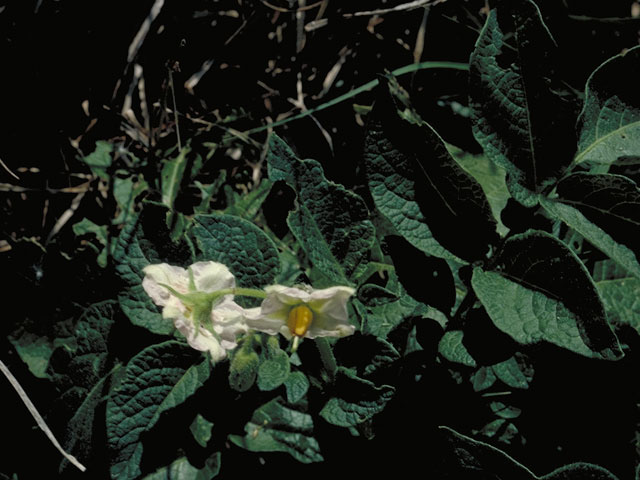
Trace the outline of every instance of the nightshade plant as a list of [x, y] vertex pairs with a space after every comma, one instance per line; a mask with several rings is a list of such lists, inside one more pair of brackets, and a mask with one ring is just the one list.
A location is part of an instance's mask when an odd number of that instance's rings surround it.
[[[513, 0], [493, 4], [468, 62], [468, 103], [473, 135], [483, 151], [473, 156], [446, 142], [413, 104], [402, 77], [381, 71], [372, 103], [359, 109], [365, 119], [357, 179], [348, 187], [328, 179], [323, 163], [295, 155], [294, 143], [271, 131], [265, 145], [265, 175], [245, 196], [227, 193], [225, 206], [212, 209], [212, 199], [232, 183], [222, 175], [205, 185], [199, 175], [206, 161], [196, 154], [198, 138], [164, 160], [153, 178], [116, 167], [117, 147], [103, 141], [83, 160], [96, 178], [113, 178], [119, 215], [106, 230], [86, 219], [73, 225], [78, 235], [91, 235], [98, 244], [95, 268], [114, 267], [117, 293], [88, 307], [51, 351], [41, 353], [35, 340], [16, 334], [11, 343], [37, 377], [50, 380], [70, 408], [55, 425], [64, 432], [64, 446], [97, 478], [135, 480], [234, 478], [273, 469], [280, 475], [318, 473], [376, 473], [380, 462], [417, 466], [425, 478], [582, 479], [612, 480], [628, 478], [640, 458], [639, 430], [631, 417], [618, 434], [628, 465], [579, 451], [559, 458], [559, 439], [536, 432], [536, 423], [555, 407], [550, 399], [535, 396], [553, 369], [566, 367], [584, 393], [592, 371], [620, 377], [636, 395], [640, 323], [640, 189], [637, 184], [640, 155], [640, 46], [633, 46], [601, 64], [589, 77], [582, 96], [568, 88], [561, 71], [556, 41], [533, 0]], [[286, 232], [275, 233], [267, 217], [277, 208]], [[65, 458], [60, 465], [60, 478], [82, 477]], [[195, 191], [197, 199], [188, 213], [177, 203]], [[289, 194], [290, 204], [269, 204], [269, 199]], [[608, 416], [596, 408], [587, 415]], [[597, 401], [608, 392], [591, 392]], [[626, 406], [640, 400], [618, 399]], [[589, 418], [575, 428], [589, 428]]]

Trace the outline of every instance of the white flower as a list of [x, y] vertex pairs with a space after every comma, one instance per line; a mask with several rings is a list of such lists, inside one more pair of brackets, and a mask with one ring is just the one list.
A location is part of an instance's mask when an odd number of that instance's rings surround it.
[[245, 310], [233, 301], [233, 295], [226, 295], [216, 298], [210, 294], [221, 290], [235, 288], [235, 278], [225, 265], [215, 262], [197, 262], [186, 269], [166, 264], [151, 265], [144, 268], [145, 277], [142, 283], [143, 288], [156, 304], [163, 307], [163, 318], [172, 319], [176, 328], [185, 336], [190, 346], [201, 351], [209, 351], [216, 362], [226, 357], [226, 351], [235, 348], [237, 336], [248, 331], [244, 322]]
[[356, 292], [352, 287], [338, 286], [317, 290], [273, 285], [265, 288], [266, 296], [261, 305], [259, 313], [247, 315], [246, 321], [249, 328], [264, 332], [273, 335], [280, 333], [287, 338], [341, 337], [353, 334], [356, 328], [348, 322], [347, 301]]

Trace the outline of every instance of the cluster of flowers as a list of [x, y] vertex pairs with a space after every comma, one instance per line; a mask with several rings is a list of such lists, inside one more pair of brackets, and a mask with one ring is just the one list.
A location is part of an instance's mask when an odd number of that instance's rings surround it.
[[[195, 263], [186, 269], [166, 264], [149, 265], [144, 270], [145, 276], [141, 285], [156, 305], [163, 306], [163, 317], [173, 320], [175, 326], [186, 338], [190, 346], [201, 351], [209, 351], [216, 362], [225, 358], [227, 351], [236, 347], [238, 338], [251, 329], [273, 335], [282, 334], [288, 339], [294, 339], [294, 351], [301, 337], [311, 338], [327, 336], [340, 337], [352, 334], [356, 328], [349, 323], [346, 303], [355, 290], [345, 285], [316, 290], [305, 286], [300, 288], [277, 285], [268, 286], [261, 290], [236, 288], [234, 276], [225, 265], [212, 261]], [[243, 308], [234, 301], [234, 295], [252, 296], [263, 299], [260, 307]]]

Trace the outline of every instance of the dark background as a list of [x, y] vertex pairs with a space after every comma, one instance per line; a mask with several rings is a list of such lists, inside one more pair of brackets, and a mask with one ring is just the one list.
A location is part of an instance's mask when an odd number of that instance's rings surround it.
[[[297, 53], [294, 13], [279, 12], [259, 1], [167, 1], [134, 61], [142, 64], [156, 145], [140, 145], [125, 134], [120, 113], [133, 71], [127, 63], [127, 50], [153, 2], [46, 0], [0, 2], [0, 109], [3, 119], [0, 140], [0, 158], [19, 180], [0, 168], [0, 182], [27, 190], [0, 190], [1, 239], [11, 246], [0, 253], [0, 269], [8, 280], [1, 293], [8, 307], [2, 321], [2, 357], [44, 413], [57, 392], [48, 382], [32, 377], [5, 337], [26, 324], [45, 332], [62, 318], [76, 316], [82, 306], [114, 294], [111, 273], [96, 270], [91, 251], [81, 249], [68, 224], [47, 244], [48, 235], [74, 196], [60, 190], [79, 185], [88, 169], [78, 158], [91, 152], [96, 140], [116, 140], [154, 163], [176, 144], [175, 124], [163, 107], [173, 108], [168, 76], [172, 72], [182, 140], [193, 137], [198, 144], [221, 139], [228, 125], [240, 131], [256, 127], [288, 111], [297, 112], [287, 98], [296, 96], [296, 78], [300, 72], [309, 109], [376, 78], [376, 74], [413, 63], [413, 48], [423, 9], [384, 14], [373, 28], [369, 16], [346, 19], [343, 14], [403, 3], [374, 1], [329, 2], [326, 27], [307, 33], [304, 48]], [[540, 475], [568, 462], [580, 460], [601, 464], [623, 479], [632, 477], [637, 386], [627, 383], [637, 377], [638, 358], [630, 354], [618, 365], [587, 361], [553, 349], [536, 350], [535, 383], [522, 397], [521, 433], [527, 443], [510, 450], [514, 457]], [[224, 471], [250, 472], [258, 467], [267, 472], [337, 472], [345, 468], [375, 476], [378, 470], [377, 458], [393, 461], [392, 469], [430, 468], [442, 459], [435, 445], [437, 424], [445, 424], [466, 434], [490, 415], [467, 384], [459, 385], [427, 353], [408, 368], [406, 386], [414, 373], [423, 375], [418, 390], [401, 390], [377, 423], [375, 440], [354, 439], [348, 434], [326, 449], [327, 463], [321, 466], [293, 465], [288, 456], [268, 455], [265, 466], [253, 455], [235, 448], [223, 457]], [[538, 4], [559, 46], [567, 92], [579, 102], [587, 77], [602, 61], [639, 42], [640, 18], [630, 18], [632, 1], [540, 0]], [[363, 130], [354, 115], [353, 104], [371, 105], [372, 94], [365, 94], [314, 115], [332, 139], [332, 149], [315, 122], [308, 117], [277, 129], [294, 147], [300, 157], [312, 157], [322, 162], [328, 177], [357, 189]], [[466, 106], [467, 74], [450, 70], [424, 70], [401, 78], [422, 116], [449, 142], [469, 152], [478, 152], [468, 118], [455, 112], [453, 101]], [[10, 444], [2, 455], [1, 478], [37, 478], [40, 471], [55, 472], [60, 458], [6, 382], [2, 380], [3, 420], [16, 426], [4, 429]], [[431, 8], [427, 19], [425, 45], [421, 59], [467, 62], [484, 19], [484, 0], [448, 1]], [[224, 168], [247, 175], [247, 161], [257, 160], [261, 149], [247, 146], [240, 159], [230, 158], [226, 151], [216, 151], [209, 173]], [[109, 219], [113, 208], [92, 190], [73, 218]], [[333, 86], [323, 98], [312, 98], [322, 90], [322, 81], [345, 49], [350, 51]], [[214, 63], [191, 94], [183, 88], [184, 82], [210, 58]], [[638, 352], [637, 334], [629, 331], [626, 341]], [[287, 10], [288, 2], [273, 0], [273, 5]], [[215, 125], [207, 130], [195, 118]], [[228, 116], [236, 118], [228, 124], [219, 120]], [[81, 107], [88, 101], [88, 114]]]

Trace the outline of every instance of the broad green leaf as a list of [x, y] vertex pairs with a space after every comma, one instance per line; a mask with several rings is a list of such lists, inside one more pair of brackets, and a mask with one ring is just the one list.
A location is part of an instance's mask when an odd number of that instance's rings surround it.
[[[422, 120], [409, 103], [408, 97], [393, 77], [388, 77], [386, 85], [381, 86], [373, 110], [370, 115], [365, 142], [364, 158], [369, 189], [378, 210], [408, 242], [429, 255], [450, 259], [458, 257], [471, 261], [484, 257], [491, 243], [497, 240], [496, 223], [482, 188], [451, 156], [442, 140], [432, 127]], [[468, 240], [472, 235], [474, 242]]]
[[302, 463], [310, 463], [323, 461], [319, 445], [313, 436], [313, 418], [307, 414], [284, 405], [281, 398], [277, 397], [255, 411], [250, 422], [245, 427], [245, 436], [230, 435], [229, 440], [234, 444], [253, 452], [286, 452]]
[[360, 377], [366, 380], [372, 380], [378, 377], [385, 377], [388, 372], [400, 358], [400, 355], [396, 348], [388, 341], [372, 335], [363, 335], [358, 332], [337, 342], [334, 347], [334, 353], [336, 357], [340, 359], [341, 366], [353, 371]]
[[19, 329], [12, 333], [8, 338], [23, 362], [26, 364], [32, 374], [38, 378], [48, 378], [47, 368], [49, 364], [49, 360], [54, 350], [54, 341], [50, 338], [46, 336], [36, 334], [22, 329]]
[[143, 480], [210, 480], [216, 477], [220, 471], [221, 461], [221, 456], [219, 451], [206, 460], [203, 468], [199, 469], [191, 465], [186, 457], [179, 458], [172, 462], [169, 466], [160, 468], [155, 472], [144, 477]]
[[618, 264], [618, 263], [610, 259], [605, 259], [594, 262], [592, 277], [595, 283], [605, 280], [621, 279], [629, 277], [629, 272]]
[[542, 202], [543, 207], [550, 213], [563, 221], [582, 235], [591, 243], [634, 275], [640, 279], [640, 263], [638, 259], [640, 254], [640, 190], [634, 182], [621, 175], [576, 173], [564, 178], [557, 186], [557, 201], [546, 200]]
[[610, 320], [617, 324], [629, 325], [635, 329], [640, 333], [640, 279], [635, 278], [628, 278], [608, 280], [597, 282], [596, 285], [600, 293], [604, 305]]
[[227, 176], [226, 170], [221, 170], [219, 173], [217, 178], [210, 184], [205, 185], [198, 181], [197, 180], [192, 183], [200, 190], [201, 199], [200, 204], [194, 207], [194, 213], [199, 214], [205, 214], [210, 212], [209, 206], [214, 195], [217, 194], [224, 184], [226, 180]]
[[144, 277], [143, 268], [151, 264], [166, 263], [179, 266], [186, 267], [194, 262], [194, 258], [188, 244], [184, 241], [174, 242], [171, 237], [171, 232], [166, 225], [166, 208], [147, 203], [142, 212], [135, 221], [127, 225], [120, 234], [114, 252], [114, 259], [116, 263], [116, 270], [126, 286], [118, 295], [121, 308], [133, 324], [146, 328], [154, 333], [165, 335], [174, 332], [173, 322], [163, 319], [159, 308], [151, 300], [142, 287], [142, 281]]
[[112, 225], [119, 225], [128, 223], [135, 215], [135, 210], [138, 197], [148, 189], [148, 184], [142, 177], [128, 176], [122, 179], [116, 174], [113, 178], [113, 194], [118, 206], [118, 210], [116, 218], [112, 220]]
[[348, 284], [366, 264], [369, 257], [369, 252], [375, 240], [375, 230], [369, 218], [369, 213], [364, 202], [359, 196], [339, 185], [327, 180], [319, 163], [313, 160], [299, 160], [280, 137], [273, 135], [270, 141], [269, 151], [267, 155], [270, 181], [284, 180], [297, 193], [297, 208], [289, 214], [287, 221], [290, 229], [306, 253], [312, 265], [323, 273], [331, 283]]
[[522, 412], [520, 408], [515, 407], [506, 405], [501, 402], [491, 402], [490, 407], [493, 413], [502, 418], [507, 419], [513, 419], [518, 417]]
[[496, 374], [497, 378], [510, 387], [520, 389], [526, 389], [530, 386], [527, 378], [521, 369], [514, 355], [508, 359], [492, 366], [493, 372]]
[[385, 289], [377, 285], [365, 284], [358, 290], [358, 298], [353, 300], [354, 307], [359, 311], [363, 319], [362, 333], [369, 334], [379, 337], [384, 338], [397, 326], [407, 318], [417, 316], [425, 316], [432, 309], [410, 297], [399, 282], [394, 272], [389, 274], [389, 280]]
[[76, 236], [89, 235], [94, 235], [101, 247], [102, 248], [98, 248], [89, 243], [98, 253], [97, 261], [98, 265], [104, 268], [107, 264], [107, 260], [109, 252], [108, 246], [109, 242], [108, 234], [106, 225], [98, 225], [86, 218], [84, 218], [79, 222], [75, 223], [72, 228], [74, 233]]
[[497, 378], [492, 368], [486, 366], [482, 366], [472, 375], [470, 379], [475, 392], [483, 391], [489, 389], [495, 382]]
[[336, 395], [330, 398], [319, 413], [328, 423], [343, 427], [353, 427], [366, 421], [382, 411], [395, 393], [394, 387], [389, 385], [378, 386], [371, 381], [358, 377], [353, 371], [340, 366], [336, 373], [335, 387]]
[[241, 217], [252, 221], [258, 213], [261, 207], [271, 190], [273, 182], [268, 179], [263, 178], [257, 186], [251, 190], [243, 194], [239, 194], [232, 189], [230, 185], [225, 185], [225, 193], [227, 200], [227, 207], [224, 211], [224, 213]]
[[215, 261], [225, 264], [235, 276], [237, 285], [248, 288], [261, 288], [271, 283], [280, 270], [280, 262], [277, 248], [271, 239], [260, 229], [252, 223], [239, 217], [221, 214], [196, 215], [191, 232], [195, 238], [200, 252], [199, 258], [203, 260]]
[[[112, 368], [112, 361], [109, 356], [109, 346], [112, 328], [115, 322], [118, 310], [116, 301], [110, 300], [92, 305], [84, 311], [76, 325], [73, 337], [75, 341], [73, 346], [67, 345], [58, 348], [50, 372], [53, 379], [63, 392], [61, 396], [68, 407], [73, 411], [73, 415], [66, 421], [66, 428], [62, 443], [67, 451], [71, 452], [82, 462], [89, 463], [95, 455], [93, 449], [95, 445], [94, 433], [96, 409], [104, 400], [105, 391], [112, 373], [119, 367]], [[71, 466], [66, 460], [61, 463], [61, 469]]]
[[108, 180], [109, 176], [106, 170], [112, 165], [112, 159], [111, 154], [113, 151], [113, 145], [106, 141], [97, 141], [95, 145], [96, 145], [94, 152], [82, 158], [82, 161], [89, 166], [93, 174], [104, 180]]
[[279, 347], [279, 342], [278, 337], [262, 335], [263, 345], [261, 355], [261, 362], [257, 374], [257, 385], [260, 390], [264, 391], [268, 391], [276, 389], [284, 383], [289, 375], [290, 371], [289, 355]]
[[106, 422], [108, 445], [112, 455], [111, 470], [111, 477], [120, 480], [139, 478], [143, 447], [140, 434], [153, 428], [161, 414], [183, 403], [208, 379], [211, 369], [210, 359], [180, 342], [169, 341], [148, 347], [135, 356], [127, 365], [123, 380], [107, 400]]
[[495, 325], [520, 344], [534, 344], [542, 341], [549, 342], [585, 356], [607, 359], [616, 359], [622, 356], [619, 344], [609, 324], [596, 288], [584, 266], [573, 252], [561, 242], [545, 232], [531, 230], [525, 233], [511, 237], [498, 253], [492, 270], [485, 271], [478, 267], [474, 269], [472, 279], [473, 289]]
[[301, 400], [306, 394], [309, 388], [310, 383], [306, 375], [300, 371], [294, 371], [289, 374], [284, 384], [286, 388], [287, 400], [290, 403], [295, 403]]
[[636, 86], [640, 80], [640, 45], [606, 61], [593, 72], [587, 81], [584, 106], [578, 121], [579, 138], [577, 155], [574, 160], [575, 163], [587, 162], [591, 164], [608, 166], [617, 162], [623, 162], [629, 159], [640, 161], [640, 95]]
[[536, 476], [528, 469], [502, 451], [488, 444], [471, 438], [456, 432], [448, 427], [440, 426], [440, 433], [444, 447], [449, 455], [444, 456], [446, 472], [454, 478], [482, 478], [483, 473], [484, 478], [499, 479], [538, 480]]
[[170, 209], [173, 209], [174, 203], [180, 189], [180, 185], [187, 165], [187, 158], [186, 156], [189, 151], [189, 148], [183, 148], [175, 159], [168, 160], [165, 162], [161, 172], [161, 185], [162, 203]]
[[501, 222], [501, 213], [510, 197], [509, 191], [506, 185], [506, 173], [504, 169], [497, 164], [488, 159], [485, 155], [474, 155], [453, 147], [449, 146], [452, 155], [462, 168], [475, 178], [482, 188], [491, 207], [492, 213], [497, 223], [497, 230], [500, 235], [505, 236], [509, 229]]
[[194, 438], [199, 445], [205, 448], [212, 436], [213, 423], [205, 419], [201, 414], [197, 414], [196, 417], [190, 426], [190, 430]]
[[506, 170], [509, 190], [516, 200], [529, 207], [537, 203], [537, 194], [556, 180], [571, 162], [575, 149], [574, 121], [568, 105], [553, 90], [558, 87], [552, 58], [557, 47], [541, 16], [538, 8], [532, 0], [519, 0], [500, 3], [497, 8], [491, 10], [470, 59], [470, 105], [473, 111], [473, 133], [488, 157]]
[[458, 363], [475, 368], [477, 364], [466, 348], [463, 343], [463, 331], [459, 330], [452, 330], [444, 333], [438, 345], [438, 351], [440, 355], [450, 362]]
[[477, 478], [500, 479], [537, 480], [619, 480], [615, 476], [605, 469], [596, 465], [579, 462], [561, 467], [546, 475], [538, 476], [504, 452], [488, 444], [458, 433], [447, 427], [441, 426], [440, 431], [444, 448], [448, 452], [443, 458], [443, 471], [438, 473], [446, 474], [452, 478]]
[[391, 259], [398, 279], [408, 294], [417, 301], [438, 309], [443, 312], [450, 313], [456, 301], [456, 290], [454, 277], [448, 262], [444, 259], [428, 255], [416, 248], [401, 236], [393, 235], [386, 235], [382, 243], [382, 247], [387, 256]]
[[575, 463], [563, 466], [546, 475], [539, 477], [540, 480], [580, 480], [584, 479], [593, 480], [618, 480], [618, 477], [617, 477], [604, 468], [597, 465], [581, 462]]

